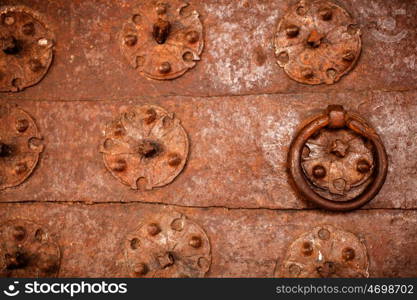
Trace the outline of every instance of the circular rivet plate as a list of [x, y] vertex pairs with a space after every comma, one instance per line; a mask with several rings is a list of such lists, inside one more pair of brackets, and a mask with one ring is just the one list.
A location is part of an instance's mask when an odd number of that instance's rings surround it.
[[0, 9], [0, 92], [16, 92], [33, 85], [39, 82], [45, 75], [49, 68], [53, 58], [53, 51], [54, 37], [39, 15], [27, 8], [18, 6], [19, 7], [4, 7]]
[[349, 129], [322, 129], [306, 142], [302, 156], [302, 167], [305, 175], [309, 182], [312, 189], [324, 198], [334, 201], [349, 201], [360, 195], [369, 185], [373, 179], [372, 175], [375, 167], [373, 154], [375, 149], [372, 144], [366, 141], [363, 137]]
[[41, 226], [30, 221], [18, 219], [16, 220], [10, 220], [0, 226], [0, 277], [23, 277], [27, 278], [34, 277], [56, 277], [59, 270], [61, 254], [58, 246], [46, 229]]
[[331, 84], [336, 82], [353, 68], [361, 52], [361, 45], [360, 30], [346, 10], [331, 1], [323, 0], [303, 0], [291, 7], [279, 23], [275, 38], [276, 55], [278, 63], [292, 79], [302, 83], [311, 84]]
[[120, 36], [121, 51], [127, 59], [132, 67], [136, 69], [145, 76], [152, 79], [161, 80], [173, 79], [182, 75], [188, 70], [196, 65], [196, 61], [200, 60], [200, 56], [202, 52], [204, 44], [203, 35], [203, 27], [197, 12], [193, 11], [189, 14], [184, 14], [183, 9], [189, 5], [181, 0], [163, 1], [153, 1], [145, 1], [124, 26]]
[[354, 234], [336, 228], [329, 225], [325, 225], [313, 229], [313, 230], [304, 234], [292, 243], [289, 248], [283, 264], [277, 268], [275, 276], [278, 277], [295, 278], [344, 277], [368, 277], [368, 260], [366, 247]]
[[209, 240], [203, 229], [198, 225], [188, 219], [182, 214], [173, 212], [168, 214], [156, 215], [140, 225], [139, 228], [128, 236], [125, 242], [126, 256], [126, 261], [132, 277], [161, 277], [165, 278], [180, 277], [187, 277], [191, 278], [202, 277], [208, 272], [211, 264], [211, 249]]
[[37, 164], [40, 154], [44, 148], [41, 142], [41, 137], [34, 121], [28, 113], [12, 105], [0, 105], [0, 190], [11, 187], [17, 186], [30, 176]]
[[187, 159], [189, 148], [188, 137], [179, 120], [160, 107], [151, 105], [146, 105], [133, 108], [123, 113], [107, 126], [103, 143], [100, 150], [103, 154], [103, 158], [106, 168], [119, 180], [133, 189], [137, 189], [139, 184], [144, 184], [145, 189], [149, 190], [155, 187], [160, 187], [169, 184], [181, 172], [185, 165]]

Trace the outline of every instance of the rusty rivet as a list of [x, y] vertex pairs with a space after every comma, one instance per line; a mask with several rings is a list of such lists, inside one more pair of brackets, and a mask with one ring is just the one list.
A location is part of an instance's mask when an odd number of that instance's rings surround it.
[[299, 32], [299, 27], [295, 25], [291, 25], [287, 27], [285, 31], [286, 31], [286, 34], [288, 38], [296, 38], [294, 37], [298, 36]]
[[118, 160], [113, 163], [111, 168], [113, 171], [120, 172], [124, 171], [126, 169], [127, 165], [126, 161], [122, 159], [120, 159]]
[[33, 22], [31, 22], [24, 24], [22, 27], [22, 33], [26, 35], [30, 35], [31, 36], [35, 34], [35, 26]]
[[145, 123], [149, 125], [149, 124], [153, 123], [156, 119], [157, 115], [156, 111], [152, 108], [151, 108], [146, 111], [146, 115], [147, 115], [145, 119], [144, 118]]
[[302, 76], [306, 79], [312, 79], [314, 76], [314, 74], [312, 70], [313, 69], [307, 68], [305, 69], [301, 72]]
[[311, 242], [306, 241], [306, 242], [303, 243], [301, 253], [302, 251], [302, 254], [306, 256], [310, 256], [313, 252], [313, 246]]
[[200, 237], [198, 236], [194, 236], [190, 238], [189, 244], [190, 246], [197, 249], [198, 248], [200, 248], [202, 244], [202, 241]]
[[136, 45], [137, 43], [137, 36], [135, 35], [126, 35], [124, 38], [124, 44], [130, 47], [132, 47]]
[[292, 276], [298, 276], [301, 272], [301, 268], [297, 265], [295, 264], [291, 264], [289, 267], [289, 271]]
[[169, 35], [171, 27], [171, 24], [167, 21], [160, 18], [159, 18], [157, 22], [153, 25], [153, 30], [152, 34], [155, 40], [158, 44], [164, 44], [166, 41]]
[[328, 21], [332, 19], [332, 10], [329, 8], [322, 8], [321, 10], [320, 8], [319, 14], [322, 20], [324, 21]]
[[186, 38], [189, 43], [195, 43], [199, 40], [199, 36], [198, 32], [193, 30], [194, 31], [191, 31], [186, 34]]
[[130, 242], [130, 246], [132, 250], [135, 250], [139, 248], [140, 244], [140, 242], [138, 238], [133, 238]]
[[24, 163], [20, 163], [16, 164], [16, 165], [14, 169], [15, 174], [19, 175], [24, 173], [28, 170], [27, 165], [27, 164], [23, 162]]
[[149, 270], [146, 264], [144, 263], [138, 263], [134, 268], [134, 273], [137, 275], [142, 276], [147, 274]]
[[23, 241], [26, 236], [26, 229], [22, 226], [16, 226], [15, 228], [14, 226], [14, 230], [13, 237], [18, 241]]
[[41, 64], [40, 60], [36, 59], [31, 59], [29, 62], [29, 66], [30, 70], [34, 72], [38, 72], [42, 70], [43, 69], [43, 65]]
[[15, 127], [18, 132], [22, 133], [26, 131], [28, 129], [29, 125], [29, 121], [26, 119], [18, 119], [17, 121], [16, 119], [16, 123]]
[[326, 172], [325, 168], [321, 165], [316, 165], [318, 166], [313, 167], [313, 171], [312, 173], [314, 177], [320, 179], [320, 178], [324, 178], [326, 176]]
[[318, 237], [323, 240], [328, 240], [330, 237], [330, 233], [327, 229], [323, 228], [319, 230], [318, 233]]
[[147, 231], [149, 235], [154, 236], [161, 232], [161, 230], [157, 224], [156, 223], [152, 223], [147, 225]]
[[4, 23], [7, 25], [12, 25], [16, 22], [15, 21], [14, 17], [10, 16], [6, 16], [5, 20], [4, 18]]
[[180, 165], [180, 164], [182, 160], [181, 158], [178, 154], [174, 153], [175, 154], [171, 154], [169, 158], [168, 163], [171, 167], [175, 167], [179, 165]]
[[166, 62], [165, 62], [161, 63], [161, 64], [158, 69], [159, 73], [164, 74], [166, 74], [170, 72], [171, 71], [171, 67], [170, 63]]
[[154, 157], [159, 151], [159, 147], [157, 143], [153, 141], [145, 139], [140, 142], [138, 146], [138, 153], [142, 156], [148, 158]]
[[347, 247], [342, 250], [342, 257], [345, 261], [349, 261], [354, 259], [355, 257], [355, 253], [354, 249], [350, 248], [351, 247]]
[[343, 55], [343, 57], [342, 57], [344, 61], [351, 62], [355, 59], [355, 54], [351, 51], [346, 51]]
[[166, 13], [167, 11], [167, 5], [164, 3], [158, 3], [156, 7], [156, 11], [158, 15], [161, 15]]
[[20, 51], [19, 44], [18, 46], [18, 41], [12, 36], [9, 36], [5, 37], [0, 40], [1, 42], [2, 51], [6, 54], [9, 55], [14, 55], [19, 53]]
[[361, 173], [365, 173], [369, 172], [371, 167], [369, 163], [365, 160], [360, 160], [357, 165], [357, 171]]
[[282, 63], [287, 63], [289, 61], [289, 57], [288, 53], [289, 52], [283, 51], [279, 53], [278, 56], [278, 60]]

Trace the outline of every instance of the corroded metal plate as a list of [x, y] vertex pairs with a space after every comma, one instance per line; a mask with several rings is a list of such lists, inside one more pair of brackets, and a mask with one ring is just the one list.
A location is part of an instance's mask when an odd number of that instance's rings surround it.
[[138, 229], [129, 235], [125, 243], [126, 255], [126, 262], [133, 276], [142, 277], [203, 277], [210, 268], [211, 260], [211, 249], [209, 240], [203, 229], [195, 223], [189, 220], [183, 215], [179, 213], [169, 213], [171, 214], [156, 215], [140, 225]]
[[0, 190], [11, 187], [17, 186], [27, 179], [33, 171], [37, 164], [40, 154], [44, 148], [41, 144], [41, 137], [37, 127], [34, 121], [29, 114], [15, 106], [9, 105], [0, 105]]
[[279, 23], [275, 39], [276, 54], [278, 63], [292, 79], [302, 83], [311, 84], [331, 84], [336, 82], [353, 68], [361, 52], [361, 33], [357, 25], [347, 11], [332, 1], [324, 0], [302, 0], [293, 6], [289, 10]]
[[0, 277], [55, 277], [59, 270], [61, 256], [59, 247], [49, 234], [45, 228], [28, 220], [17, 219], [10, 220], [0, 225]]
[[315, 228], [311, 231], [304, 234], [292, 243], [288, 250], [285, 260], [275, 275], [278, 277], [305, 277], [309, 278], [324, 277], [368, 277], [368, 260], [366, 246], [353, 234], [333, 227], [329, 225], [324, 225]]
[[179, 120], [159, 106], [145, 105], [140, 107], [134, 107], [124, 113], [114, 121], [108, 125], [105, 134], [105, 138], [100, 148], [106, 168], [119, 180], [133, 189], [137, 189], [139, 185], [143, 185], [145, 189], [150, 189], [167, 185], [181, 172], [185, 165], [188, 154], [188, 137]]
[[204, 43], [203, 36], [203, 27], [197, 12], [193, 11], [189, 14], [184, 14], [183, 9], [189, 5], [182, 0], [164, 1], [159, 1], [153, 0], [144, 2], [131, 17], [128, 23], [124, 25], [120, 38], [121, 48], [122, 52], [132, 66], [145, 76], [152, 79], [163, 80], [176, 78], [182, 75], [188, 70], [196, 65], [196, 61], [200, 60], [200, 56], [202, 52]]
[[0, 8], [0, 92], [5, 92], [9, 91], [16, 92], [33, 85], [39, 82], [46, 74], [52, 62], [53, 54], [54, 36], [47, 26], [42, 17], [28, 8], [19, 6], [7, 6]]

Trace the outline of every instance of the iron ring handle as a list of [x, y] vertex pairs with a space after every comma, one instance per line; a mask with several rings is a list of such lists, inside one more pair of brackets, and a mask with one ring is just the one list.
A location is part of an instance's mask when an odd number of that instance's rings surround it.
[[344, 125], [339, 128], [348, 128], [370, 140], [374, 147], [377, 163], [373, 173], [376, 174], [374, 179], [363, 193], [351, 200], [343, 202], [335, 202], [322, 197], [313, 191], [309, 185], [302, 169], [301, 162], [301, 156], [303, 148], [309, 138], [320, 129], [327, 127], [331, 127], [331, 118], [329, 113], [323, 114], [319, 116], [299, 131], [291, 146], [288, 157], [288, 162], [289, 172], [296, 187], [302, 196], [306, 199], [317, 204], [321, 207], [329, 210], [342, 211], [347, 211], [359, 208], [375, 197], [382, 187], [386, 179], [388, 168], [388, 160], [386, 152], [382, 142], [380, 138], [373, 129], [368, 127], [361, 118], [353, 114], [346, 112], [344, 114], [345, 120]]

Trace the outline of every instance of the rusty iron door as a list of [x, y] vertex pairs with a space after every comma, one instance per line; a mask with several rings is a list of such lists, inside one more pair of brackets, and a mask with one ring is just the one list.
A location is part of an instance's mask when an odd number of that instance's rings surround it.
[[378, 0], [116, 0], [0, 0], [0, 258], [0, 276], [9, 277], [406, 277], [417, 276], [417, 51], [417, 1]]

